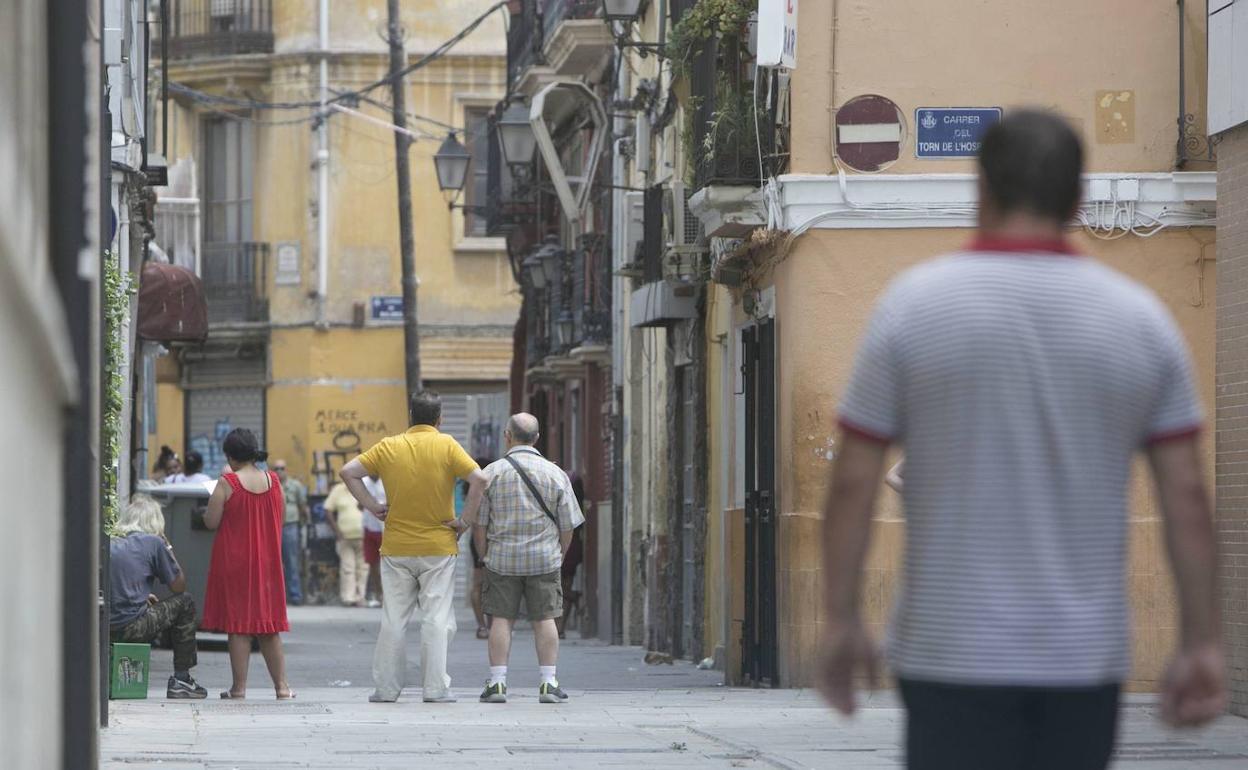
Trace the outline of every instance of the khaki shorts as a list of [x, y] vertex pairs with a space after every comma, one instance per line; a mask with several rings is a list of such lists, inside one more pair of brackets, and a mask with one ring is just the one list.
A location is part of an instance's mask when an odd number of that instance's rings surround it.
[[563, 613], [563, 598], [560, 571], [556, 570], [548, 574], [527, 576], [501, 575], [485, 568], [482, 589], [482, 608], [485, 614], [515, 621], [519, 613], [522, 599], [527, 607], [529, 620], [537, 621], [561, 617]]

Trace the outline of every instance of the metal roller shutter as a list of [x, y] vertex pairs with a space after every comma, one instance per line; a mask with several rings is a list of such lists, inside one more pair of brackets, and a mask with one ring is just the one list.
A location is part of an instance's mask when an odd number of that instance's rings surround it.
[[205, 463], [204, 473], [217, 477], [226, 464], [220, 444], [233, 428], [248, 428], [256, 434], [261, 446], [265, 447], [265, 412], [264, 359], [233, 359], [195, 363], [187, 367], [187, 449], [202, 453]]

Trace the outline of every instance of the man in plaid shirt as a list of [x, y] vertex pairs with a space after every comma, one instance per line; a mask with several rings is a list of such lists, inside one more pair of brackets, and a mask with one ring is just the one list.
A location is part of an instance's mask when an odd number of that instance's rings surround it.
[[559, 642], [555, 618], [562, 617], [563, 603], [560, 569], [575, 528], [585, 523], [567, 474], [533, 447], [539, 436], [539, 421], [528, 413], [512, 415], [504, 432], [507, 454], [484, 469], [489, 483], [477, 510], [469, 502], [462, 519], [471, 524], [478, 553], [484, 554], [485, 570], [482, 598], [484, 612], [492, 617], [488, 646], [491, 677], [479, 700], [491, 703], [506, 703], [506, 677], [513, 625], [523, 598], [533, 625], [541, 676], [539, 702], [560, 703], [569, 699], [555, 679]]

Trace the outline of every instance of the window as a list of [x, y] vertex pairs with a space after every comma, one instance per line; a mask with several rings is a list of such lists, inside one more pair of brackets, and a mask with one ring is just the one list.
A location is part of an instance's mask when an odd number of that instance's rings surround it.
[[464, 200], [465, 209], [464, 218], [464, 237], [484, 237], [488, 236], [487, 217], [484, 210], [488, 204], [489, 148], [489, 109], [485, 107], [470, 107], [465, 110], [465, 145], [471, 156], [471, 160], [467, 177], [465, 181]]
[[252, 237], [252, 179], [253, 157], [252, 125], [244, 120], [219, 118], [207, 120], [203, 123], [204, 181], [203, 199], [204, 209], [203, 237], [205, 242], [222, 243], [237, 243], [250, 241]]

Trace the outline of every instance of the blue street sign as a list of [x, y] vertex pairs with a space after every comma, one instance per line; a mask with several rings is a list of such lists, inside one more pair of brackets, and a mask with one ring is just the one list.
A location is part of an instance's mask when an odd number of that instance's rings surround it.
[[1002, 109], [998, 107], [986, 108], [930, 108], [920, 107], [915, 110], [916, 140], [916, 157], [929, 159], [974, 157], [979, 152], [981, 139], [986, 131], [1001, 120]]
[[371, 318], [375, 321], [403, 321], [403, 296], [372, 296], [371, 301]]

